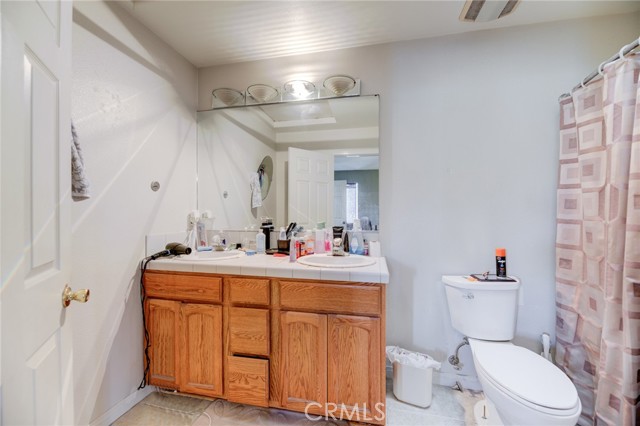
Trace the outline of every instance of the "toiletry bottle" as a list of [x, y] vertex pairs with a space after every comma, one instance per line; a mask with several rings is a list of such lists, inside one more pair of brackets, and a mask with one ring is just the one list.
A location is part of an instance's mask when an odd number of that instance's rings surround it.
[[310, 255], [314, 254], [315, 250], [315, 230], [313, 231], [307, 231], [305, 239], [306, 255]]
[[506, 248], [497, 248], [495, 252], [496, 256], [496, 273], [497, 277], [502, 278], [507, 278], [506, 259]]
[[356, 232], [354, 232], [350, 241], [350, 245], [349, 252], [352, 254], [356, 254], [358, 253], [359, 245], [358, 237]]
[[297, 237], [296, 236], [295, 243], [296, 258], [300, 258], [303, 254], [302, 253], [302, 239]]
[[335, 226], [331, 229], [333, 229], [333, 238], [343, 238], [343, 233], [344, 227], [342, 226]]
[[289, 253], [290, 257], [289, 258], [290, 262], [296, 262], [297, 258], [296, 242], [296, 238], [294, 237], [293, 236], [290, 240], [290, 246]]
[[332, 246], [331, 241], [332, 243], [333, 238], [330, 237], [329, 230], [325, 230], [324, 242], [325, 246], [325, 252], [330, 253], [332, 252]]
[[196, 222], [197, 236], [197, 247], [204, 247], [208, 246], [208, 242], [207, 239], [205, 222], [199, 219], [197, 223]]
[[265, 252], [265, 247], [266, 237], [264, 233], [260, 231], [256, 234], [256, 250], [258, 254], [264, 254]]
[[278, 239], [281, 240], [286, 240], [286, 232], [284, 227], [281, 227], [279, 233], [279, 235]]
[[324, 229], [319, 229], [321, 230], [315, 230], [314, 235], [315, 239], [315, 243], [314, 252], [317, 253], [325, 253], [326, 251], [325, 238], [325, 233]]
[[348, 231], [345, 231], [344, 234], [343, 249], [345, 253], [350, 253], [350, 245]]

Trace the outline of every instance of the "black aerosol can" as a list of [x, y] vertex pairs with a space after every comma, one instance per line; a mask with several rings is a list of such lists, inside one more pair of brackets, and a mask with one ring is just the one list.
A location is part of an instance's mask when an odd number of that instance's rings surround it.
[[497, 277], [502, 278], [507, 278], [506, 257], [506, 248], [497, 248], [495, 252], [496, 254], [496, 273]]

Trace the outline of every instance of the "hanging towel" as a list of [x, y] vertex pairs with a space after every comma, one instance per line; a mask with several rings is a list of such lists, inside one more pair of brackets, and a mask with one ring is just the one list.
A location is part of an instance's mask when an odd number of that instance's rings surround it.
[[78, 137], [73, 122], [71, 126], [72, 141], [71, 146], [71, 162], [72, 184], [72, 199], [75, 201], [81, 201], [90, 198], [90, 185], [85, 173], [84, 162], [81, 149], [79, 145]]
[[259, 173], [253, 173], [250, 178], [251, 197], [252, 203], [252, 208], [256, 208], [262, 206], [262, 196], [261, 191], [260, 178]]

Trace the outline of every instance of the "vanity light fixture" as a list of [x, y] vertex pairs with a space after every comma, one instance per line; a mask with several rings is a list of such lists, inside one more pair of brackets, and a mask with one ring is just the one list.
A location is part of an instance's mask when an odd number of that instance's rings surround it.
[[219, 88], [212, 91], [214, 103], [213, 107], [215, 108], [216, 101], [223, 104], [225, 106], [234, 106], [244, 104], [245, 97], [243, 93], [237, 90], [229, 88]]
[[322, 87], [306, 80], [290, 80], [278, 88], [265, 84], [252, 84], [243, 92], [230, 88], [219, 88], [212, 91], [213, 98], [212, 103], [212, 109], [220, 109], [224, 108], [264, 104], [263, 108], [267, 105], [318, 99], [329, 99], [339, 97], [360, 96], [360, 80], [343, 74], [328, 76], [324, 81]]
[[273, 87], [269, 85], [263, 84], [255, 84], [248, 87], [246, 91], [249, 96], [254, 100], [259, 103], [263, 103], [271, 101], [275, 101], [278, 95], [278, 90]]
[[316, 89], [315, 85], [313, 83], [303, 80], [292, 80], [285, 83], [283, 87], [284, 91], [289, 94], [299, 99], [304, 99], [315, 93]]
[[335, 75], [327, 78], [323, 83], [323, 87], [331, 92], [337, 96], [342, 96], [349, 91], [355, 87], [356, 83], [355, 79], [347, 75]]

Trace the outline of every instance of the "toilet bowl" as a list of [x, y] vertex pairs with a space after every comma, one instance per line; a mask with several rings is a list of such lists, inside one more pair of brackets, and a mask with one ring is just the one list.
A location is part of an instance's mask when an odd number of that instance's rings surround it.
[[581, 412], [581, 404], [575, 386], [560, 369], [536, 353], [508, 342], [493, 342], [469, 338], [469, 342], [472, 351], [474, 364], [485, 395], [496, 407], [501, 419], [505, 424], [522, 425], [575, 425]]
[[479, 380], [486, 397], [494, 406], [501, 421], [507, 425], [543, 425], [572, 426], [576, 424], [582, 409], [576, 388], [567, 376], [552, 363], [536, 353], [510, 343], [515, 334], [518, 304], [519, 281], [507, 282], [485, 282], [469, 279], [463, 276], [443, 276], [441, 281], [445, 284], [447, 303], [453, 328], [465, 335], [468, 339]]

